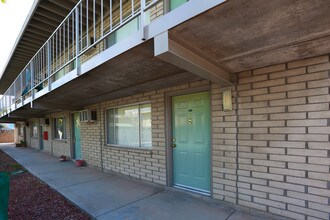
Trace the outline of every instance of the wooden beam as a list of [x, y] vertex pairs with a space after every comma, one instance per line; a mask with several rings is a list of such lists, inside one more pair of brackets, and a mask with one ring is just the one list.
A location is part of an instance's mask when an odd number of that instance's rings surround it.
[[56, 14], [62, 17], [62, 20], [69, 14], [70, 10], [64, 9], [64, 8], [57, 5], [51, 2], [47, 1], [41, 1], [38, 7], [42, 8], [46, 10]]
[[36, 12], [34, 13], [39, 14], [43, 16], [49, 18], [47, 19], [51, 19], [60, 23], [64, 18], [64, 17], [57, 14], [53, 12], [40, 7], [36, 10]]
[[51, 2], [54, 4], [55, 4], [70, 11], [71, 11], [76, 4], [77, 3], [70, 2], [72, 1], [64, 0], [48, 0]]
[[46, 39], [48, 39], [52, 32], [50, 31], [46, 31], [30, 26], [29, 25], [27, 29], [29, 30], [29, 31], [42, 36], [46, 37]]
[[41, 41], [44, 42], [47, 40], [47, 37], [40, 35], [36, 33], [32, 32], [28, 30], [27, 29], [23, 36], [27, 36], [34, 39], [35, 40]]
[[34, 19], [44, 23], [47, 24], [51, 25], [56, 28], [59, 24], [59, 22], [57, 21], [53, 21], [55, 20], [49, 19], [49, 18], [39, 14], [34, 14], [32, 19]]
[[25, 45], [34, 45], [40, 48], [42, 45], [43, 44], [42, 41], [36, 41], [26, 37], [27, 38], [21, 38], [23, 39], [19, 42], [22, 43]]
[[58, 26], [53, 26], [49, 24], [46, 24], [42, 22], [38, 21], [34, 19], [33, 19], [29, 22], [29, 26], [36, 27], [34, 28], [40, 29], [45, 31], [50, 32], [52, 33], [57, 27]]

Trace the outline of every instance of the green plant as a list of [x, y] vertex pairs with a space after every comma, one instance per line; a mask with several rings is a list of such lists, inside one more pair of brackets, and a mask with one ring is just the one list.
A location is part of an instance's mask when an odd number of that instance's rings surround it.
[[16, 170], [20, 170], [24, 168], [20, 165], [21, 164], [16, 163], [11, 165], [10, 166]]

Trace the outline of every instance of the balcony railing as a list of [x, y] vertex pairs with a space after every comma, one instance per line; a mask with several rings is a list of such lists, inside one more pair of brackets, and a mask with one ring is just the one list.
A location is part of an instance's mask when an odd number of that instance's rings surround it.
[[40, 90], [52, 91], [52, 83], [56, 81], [69, 72], [75, 69], [90, 58], [110, 47], [119, 41], [137, 31], [141, 31], [141, 39], [143, 39], [143, 29], [147, 25], [154, 19], [163, 15], [166, 11], [165, 6], [169, 2], [166, 0], [81, 0], [77, 4], [33, 57], [4, 94], [0, 101], [0, 117], [1, 117], [35, 99]]

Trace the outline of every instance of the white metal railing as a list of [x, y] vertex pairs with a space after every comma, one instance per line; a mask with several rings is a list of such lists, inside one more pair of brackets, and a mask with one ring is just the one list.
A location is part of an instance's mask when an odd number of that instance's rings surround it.
[[[156, 8], [158, 4], [162, 4], [163, 9], [168, 0], [118, 0], [101, 0], [80, 0], [48, 39], [33, 57], [6, 91], [0, 101], [0, 118], [29, 101], [30, 102], [34, 100], [35, 94], [44, 89], [51, 92], [51, 84], [58, 79], [67, 73], [78, 67], [83, 61], [84, 56], [93, 48], [98, 48], [99, 51], [103, 51], [107, 47], [105, 42], [110, 35], [126, 25], [134, 19], [138, 19], [139, 21], [137, 30], [141, 31], [141, 39], [144, 38], [143, 32], [144, 26], [148, 25], [147, 16], [152, 8]], [[164, 8], [163, 15], [167, 11]]]

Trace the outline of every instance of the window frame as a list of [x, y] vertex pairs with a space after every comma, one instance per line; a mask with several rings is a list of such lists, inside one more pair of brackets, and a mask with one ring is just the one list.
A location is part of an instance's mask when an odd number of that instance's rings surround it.
[[[66, 117], [65, 116], [61, 116], [59, 117], [54, 117], [53, 120], [53, 127], [52, 125], [53, 131], [53, 136], [54, 134], [53, 139], [56, 140], [66, 140], [67, 138], [66, 120]], [[56, 126], [59, 124], [55, 121], [59, 119], [62, 119], [63, 121], [63, 131], [62, 138], [61, 138], [57, 136], [57, 132], [55, 131], [57, 131]]]
[[[123, 148], [134, 149], [138, 149], [136, 150], [142, 149], [147, 150], [151, 150], [153, 146], [152, 141], [152, 105], [150, 101], [145, 101], [147, 102], [142, 102], [131, 104], [115, 106], [107, 108], [105, 108], [105, 144], [106, 146]], [[109, 139], [108, 135], [109, 129], [109, 122], [108, 111], [111, 110], [128, 107], [134, 107], [132, 106], [136, 106], [138, 107], [139, 117], [139, 138], [138, 143], [139, 141], [139, 146], [131, 146], [127, 145], [115, 144], [109, 143]], [[150, 133], [151, 141], [150, 146], [142, 146], [141, 143], [141, 131], [140, 116], [141, 118], [140, 106], [148, 104], [150, 105], [150, 109], [151, 127]]]

